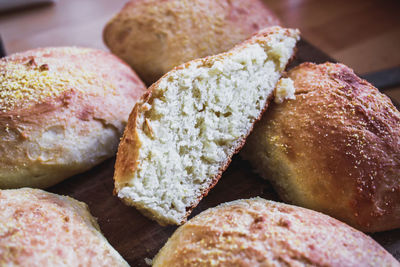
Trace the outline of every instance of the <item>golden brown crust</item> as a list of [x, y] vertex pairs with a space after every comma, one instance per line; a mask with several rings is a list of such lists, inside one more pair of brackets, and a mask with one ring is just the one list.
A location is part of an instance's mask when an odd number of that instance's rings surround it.
[[141, 142], [138, 135], [137, 128], [137, 121], [142, 104], [137, 103], [134, 108], [129, 118], [129, 122], [125, 130], [124, 135], [120, 142], [117, 154], [117, 158], [120, 159], [116, 161], [114, 179], [119, 188], [123, 187], [131, 178], [129, 174], [133, 173], [136, 169], [138, 164], [139, 154], [139, 150], [141, 146]]
[[35, 189], [23, 188], [16, 190], [0, 190], [0, 266], [7, 266], [123, 266], [129, 266], [122, 257], [112, 247], [102, 235], [95, 219], [91, 215], [86, 204], [65, 196], [60, 196]]
[[[296, 90], [296, 100], [273, 106], [256, 128], [254, 136], [249, 138], [249, 144], [246, 148], [247, 156], [258, 168], [262, 175], [275, 183], [281, 196], [290, 202], [327, 213], [346, 222], [360, 230], [372, 232], [388, 230], [400, 227], [400, 115], [389, 99], [370, 84], [356, 76], [352, 70], [341, 64], [326, 63], [319, 65], [305, 63], [290, 71], [288, 75], [294, 82]], [[263, 163], [254, 157], [263, 158]]]
[[[3, 74], [0, 85], [2, 89], [0, 109], [0, 188], [12, 188], [24, 186], [37, 187], [48, 187], [74, 174], [87, 170], [115, 153], [119, 137], [123, 130], [129, 113], [135, 102], [146, 89], [142, 82], [128, 66], [114, 56], [104, 51], [83, 48], [65, 47], [63, 48], [46, 48], [33, 50], [13, 55], [0, 60], [0, 72]], [[46, 69], [39, 69], [46, 64]]]
[[297, 266], [396, 266], [400, 265], [394, 258], [370, 237], [330, 217], [314, 211], [258, 198], [245, 200], [239, 200], [223, 204], [205, 211], [190, 220], [184, 225], [178, 228], [153, 260], [153, 266]]
[[220, 53], [229, 50], [235, 45], [243, 41], [259, 30], [269, 26], [280, 25], [279, 19], [259, 0], [188, 1], [176, 0], [161, 1], [153, 0], [132, 0], [126, 4], [122, 10], [104, 28], [103, 37], [106, 44], [113, 52], [131, 65], [146, 83], [151, 84], [172, 68], [190, 60]]

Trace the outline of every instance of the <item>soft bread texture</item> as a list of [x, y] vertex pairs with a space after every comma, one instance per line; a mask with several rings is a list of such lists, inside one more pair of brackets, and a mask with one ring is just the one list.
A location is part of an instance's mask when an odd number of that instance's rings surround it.
[[226, 53], [192, 61], [178, 67], [168, 73], [152, 86], [142, 100], [138, 102], [130, 116], [129, 121], [118, 151], [114, 177], [116, 194], [128, 204], [135, 206], [146, 215], [162, 224], [181, 224], [204, 195], [214, 186], [229, 163], [233, 154], [241, 148], [255, 121], [259, 119], [288, 61], [292, 56], [299, 34], [296, 30], [273, 27], [264, 30], [247, 41]]
[[394, 258], [370, 237], [324, 214], [298, 207], [266, 200], [259, 198], [244, 200], [239, 200], [223, 204], [205, 211], [190, 220], [184, 225], [178, 228], [153, 260], [153, 267], [162, 266], [400, 266]]
[[345, 222], [360, 230], [370, 232], [383, 231], [400, 227], [400, 115], [389, 99], [370, 84], [356, 76], [352, 70], [341, 64], [326, 63], [319, 65], [305, 63], [288, 72], [288, 76], [293, 80], [296, 91], [296, 100], [291, 100], [278, 105], [272, 105], [261, 121], [256, 126], [246, 145], [241, 153], [263, 177], [271, 181], [283, 199], [294, 204], [321, 211]]
[[38, 49], [12, 55], [0, 60], [0, 188], [14, 188], [27, 186], [44, 188], [55, 184], [68, 177], [86, 170], [115, 154], [119, 140], [127, 121], [129, 114], [137, 100], [146, 90], [145, 86], [131, 69], [116, 57], [104, 51], [82, 48], [64, 47]]
[[132, 66], [146, 83], [151, 84], [174, 67], [191, 60], [227, 51], [237, 44], [245, 40], [261, 29], [269, 26], [280, 25], [279, 21], [273, 13], [267, 8], [261, 0], [168, 0], [164, 1], [154, 0], [134, 0], [127, 3], [120, 12], [106, 26], [103, 33], [104, 41], [111, 51]]
[[103, 236], [96, 221], [91, 215], [86, 204], [65, 196], [61, 196], [36, 189], [23, 188], [12, 190], [0, 190], [0, 266], [36, 266], [40, 267], [49, 266], [129, 266], [125, 261]]

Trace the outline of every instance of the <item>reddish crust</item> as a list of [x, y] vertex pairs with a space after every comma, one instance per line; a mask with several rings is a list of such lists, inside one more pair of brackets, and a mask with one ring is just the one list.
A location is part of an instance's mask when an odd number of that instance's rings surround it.
[[147, 84], [151, 84], [172, 68], [190, 60], [220, 53], [229, 50], [235, 45], [247, 39], [254, 33], [263, 28], [281, 24], [279, 20], [264, 4], [262, 0], [224, 0], [220, 1], [186, 0], [170, 0], [166, 1], [150, 0], [131, 0], [122, 9], [105, 27], [103, 33], [103, 40], [113, 53], [122, 58], [135, 69]]
[[[284, 186], [280, 187], [281, 196], [294, 203], [318, 210], [340, 219], [361, 230], [371, 232], [388, 230], [400, 227], [400, 115], [389, 99], [370, 84], [356, 76], [352, 70], [341, 64], [326, 63], [319, 65], [305, 63], [289, 71], [289, 77], [293, 79], [296, 87], [296, 100], [274, 106], [263, 120], [266, 132], [262, 134], [268, 140], [276, 136], [275, 141], [269, 141], [269, 149], [277, 149], [278, 153], [271, 152], [270, 158], [277, 158], [269, 165], [291, 170], [288, 174], [290, 178], [281, 176], [274, 170], [275, 184], [293, 183], [297, 189], [290, 191]], [[295, 193], [303, 195], [295, 197], [291, 194]], [[284, 159], [277, 159], [279, 153]]]
[[0, 190], [0, 216], [1, 220], [0, 241], [0, 266], [7, 266], [128, 266], [121, 256], [116, 252], [102, 235], [95, 218], [92, 217], [86, 204], [65, 196], [60, 196], [36, 189], [23, 188], [16, 190]]
[[190, 220], [185, 224], [177, 229], [153, 260], [153, 266], [297, 266], [399, 266], [398, 262], [373, 239], [341, 222], [323, 214], [302, 208], [256, 198], [257, 199], [239, 200], [223, 204], [205, 211]]
[[[18, 104], [14, 109], [4, 112], [0, 112], [0, 122], [4, 123], [9, 119], [17, 122], [19, 118], [22, 121], [41, 121], [40, 118], [47, 114], [54, 112], [57, 114], [61, 111], [72, 107], [77, 114], [87, 114], [81, 118], [87, 118], [88, 113], [94, 113], [93, 116], [101, 118], [109, 122], [120, 120], [130, 108], [126, 103], [132, 101], [138, 100], [146, 89], [144, 85], [135, 73], [124, 63], [119, 59], [109, 53], [99, 50], [84, 48], [78, 48], [61, 47], [57, 48], [41, 48], [12, 55], [0, 60], [4, 63], [12, 62], [20, 64], [25, 64], [30, 60], [36, 62], [46, 62], [51, 71], [60, 72], [61, 77], [65, 71], [74, 70], [79, 70], [84, 73], [90, 73], [97, 76], [94, 77], [90, 76], [89, 79], [101, 79], [110, 84], [92, 85], [93, 81], [87, 80], [87, 84], [78, 85], [80, 88], [69, 87], [65, 87], [58, 97], [50, 97], [39, 103], [32, 103], [32, 105], [19, 107]], [[108, 101], [104, 101], [104, 94], [110, 94], [107, 98]], [[47, 88], [42, 91], [46, 93]]]
[[[64, 154], [63, 149], [47, 144], [39, 138], [42, 132], [54, 126], [64, 134], [82, 136], [100, 134], [103, 129], [112, 129], [118, 135], [122, 132], [129, 113], [137, 99], [145, 92], [146, 88], [134, 72], [122, 61], [109, 53], [95, 49], [64, 47], [56, 48], [41, 48], [20, 53], [1, 59], [1, 70], [7, 71], [7, 64], [18, 64], [25, 65], [29, 62], [46, 65], [53, 76], [61, 77], [63, 82], [59, 87], [58, 94], [50, 96], [41, 100], [34, 98], [28, 103], [23, 98], [21, 102], [16, 101], [12, 109], [0, 112], [0, 136], [3, 140], [0, 144], [0, 182], [2, 187], [14, 187], [28, 186], [44, 188], [54, 184], [67, 177], [86, 170], [99, 162], [99, 158], [87, 159], [91, 164], [83, 164], [76, 162], [57, 163], [63, 161]], [[29, 149], [29, 143], [45, 144], [50, 161], [43, 161], [39, 158], [30, 158]], [[40, 181], [31, 177], [32, 169], [44, 179]], [[41, 92], [45, 95], [53, 88], [40, 87]], [[113, 154], [104, 155], [105, 152], [99, 151], [103, 160]], [[107, 149], [115, 145], [106, 143]], [[81, 79], [74, 83], [69, 79]], [[10, 179], [13, 184], [8, 184]], [[11, 179], [10, 173], [14, 174]]]

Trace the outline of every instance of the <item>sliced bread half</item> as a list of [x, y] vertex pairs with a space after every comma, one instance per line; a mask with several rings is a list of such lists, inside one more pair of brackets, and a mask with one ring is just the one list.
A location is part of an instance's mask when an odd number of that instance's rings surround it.
[[229, 164], [233, 155], [242, 147], [255, 122], [259, 119], [273, 93], [274, 88], [294, 51], [299, 35], [298, 30], [272, 27], [261, 31], [248, 40], [225, 53], [191, 61], [176, 68], [166, 74], [157, 82], [150, 87], [148, 91], [133, 109], [118, 151], [114, 177], [116, 194], [126, 203], [134, 206], [147, 216], [161, 224], [183, 224], [191, 211], [216, 183]]

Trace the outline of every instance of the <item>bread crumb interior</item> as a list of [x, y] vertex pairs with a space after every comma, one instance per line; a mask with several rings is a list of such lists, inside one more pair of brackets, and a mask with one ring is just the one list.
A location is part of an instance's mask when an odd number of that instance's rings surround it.
[[165, 76], [155, 88], [152, 97], [147, 104], [149, 109], [138, 118], [138, 134], [142, 144], [140, 150], [138, 167], [128, 185], [119, 190], [118, 196], [133, 201], [135, 206], [139, 206], [153, 214], [160, 214], [162, 220], [180, 224], [184, 220], [188, 207], [194, 206], [214, 181], [220, 170], [227, 162], [239, 144], [249, 133], [253, 124], [259, 116], [280, 77], [281, 73], [292, 54], [297, 39], [277, 34], [267, 42], [250, 44], [241, 49], [220, 56], [207, 58], [206, 63], [199, 61], [192, 62], [184, 68], [179, 68]]

